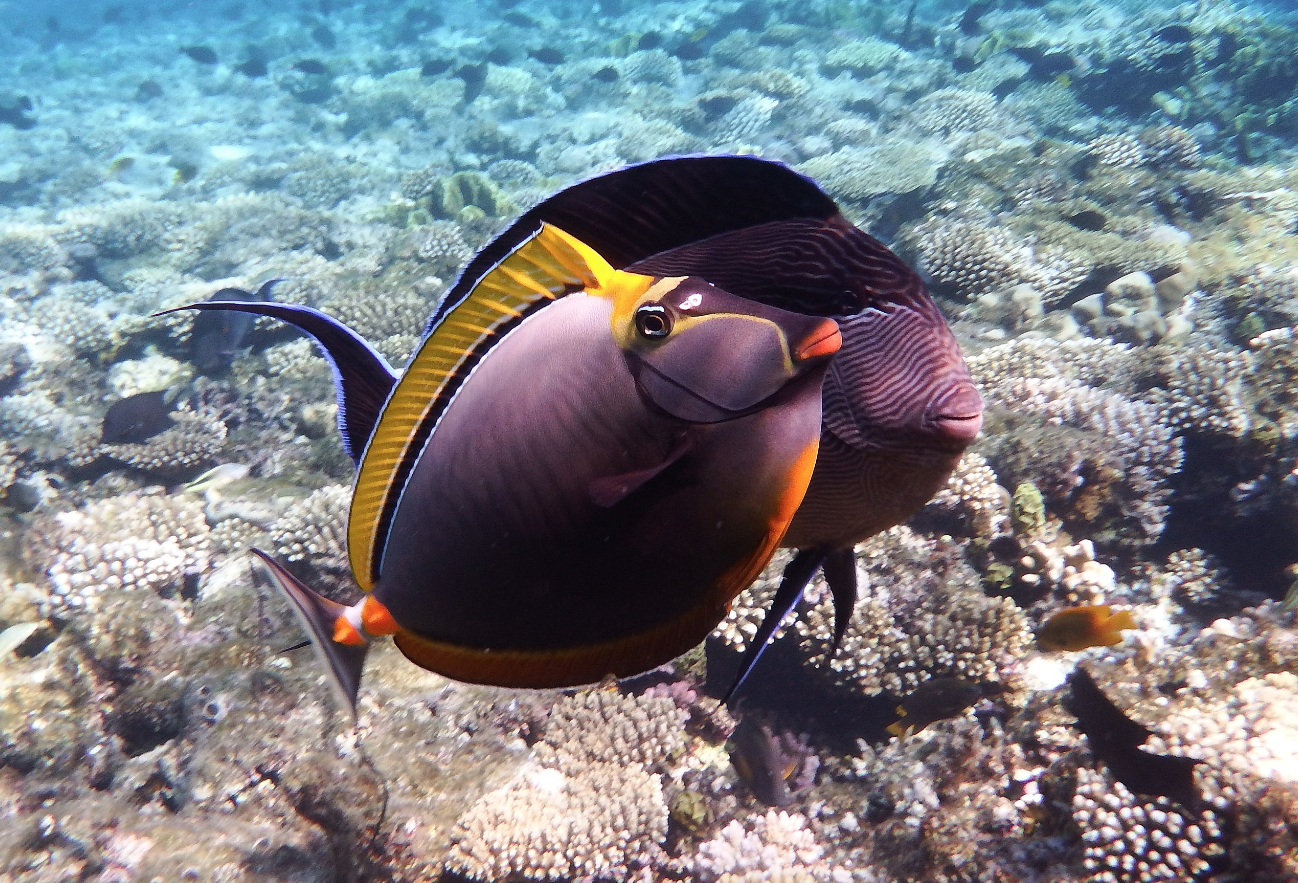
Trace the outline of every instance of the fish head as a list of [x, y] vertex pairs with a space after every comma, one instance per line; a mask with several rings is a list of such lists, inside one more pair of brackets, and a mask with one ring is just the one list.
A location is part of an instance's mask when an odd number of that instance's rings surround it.
[[709, 424], [739, 417], [767, 404], [795, 379], [815, 370], [823, 370], [842, 344], [842, 335], [835, 320], [798, 314], [739, 297], [694, 276], [658, 278], [635, 297], [622, 298], [611, 315], [614, 335], [627, 357], [641, 393], [655, 405], [677, 418]]
[[841, 352], [834, 358], [825, 385], [825, 427], [851, 446], [864, 449], [895, 448], [959, 455], [977, 435], [982, 425], [983, 404], [955, 338], [935, 302], [926, 297], [880, 302], [840, 321], [844, 342]]

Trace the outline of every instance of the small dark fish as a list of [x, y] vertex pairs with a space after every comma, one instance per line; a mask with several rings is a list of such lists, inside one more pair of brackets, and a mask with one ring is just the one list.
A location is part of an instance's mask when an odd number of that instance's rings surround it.
[[548, 65], [556, 65], [564, 63], [566, 58], [563, 52], [551, 47], [543, 47], [529, 51], [529, 56], [536, 60]]
[[160, 97], [164, 94], [163, 87], [154, 80], [148, 79], [139, 84], [136, 91], [136, 99], [141, 101], [154, 99]]
[[958, 73], [968, 73], [973, 71], [977, 66], [977, 61], [971, 56], [961, 55], [955, 57], [952, 62], [953, 69]]
[[1048, 52], [1038, 47], [1011, 47], [1007, 50], [1030, 66], [1030, 75], [1039, 80], [1047, 80], [1075, 69], [1076, 62], [1072, 55], [1062, 51]]
[[298, 61], [291, 65], [291, 69], [309, 75], [324, 75], [328, 74], [328, 68], [319, 60], [312, 58], [307, 58]]
[[175, 423], [170, 416], [172, 408], [164, 392], [147, 392], [127, 397], [111, 405], [103, 417], [100, 442], [104, 444], [142, 443], [171, 427]]
[[[190, 343], [191, 347], [190, 362], [203, 374], [221, 373], [231, 365], [253, 324], [255, 317], [247, 313], [204, 311], [195, 318], [191, 332]], [[255, 293], [235, 288], [221, 289], [207, 300], [222, 302], [234, 301], [249, 302], [269, 302], [272, 288], [280, 279], [272, 279], [262, 284]]]
[[1068, 679], [1070, 693], [1062, 700], [1066, 710], [1078, 718], [1077, 727], [1087, 737], [1092, 754], [1107, 765], [1111, 774], [1135, 794], [1150, 797], [1162, 796], [1176, 801], [1193, 810], [1199, 806], [1200, 796], [1194, 785], [1193, 770], [1201, 761], [1188, 757], [1154, 754], [1140, 748], [1153, 731], [1132, 720], [1108, 699], [1086, 670], [1079, 666]]
[[819, 762], [808, 746], [787, 733], [775, 734], [768, 725], [759, 722], [750, 715], [743, 718], [733, 732], [728, 745], [730, 759], [736, 771], [758, 800], [770, 807], [785, 807], [794, 801], [794, 792], [811, 785]]
[[648, 32], [641, 35], [637, 42], [637, 50], [649, 50], [657, 48], [662, 45], [662, 38], [660, 34], [656, 32]]
[[115, 4], [105, 9], [102, 20], [106, 23], [120, 23], [124, 18], [125, 7], [119, 4]]
[[485, 57], [485, 61], [494, 64], [502, 66], [509, 64], [513, 54], [503, 47], [495, 47], [488, 52]]
[[506, 22], [521, 27], [534, 28], [540, 24], [536, 19], [522, 11], [516, 10], [510, 10], [502, 17]]
[[484, 87], [489, 65], [484, 61], [483, 63], [462, 65], [454, 72], [453, 76], [462, 80], [465, 84], [464, 102], [467, 104], [480, 95]]
[[218, 61], [218, 57], [215, 51], [209, 47], [204, 45], [194, 45], [182, 47], [180, 51], [194, 61], [200, 64], [207, 65], [215, 65]]
[[1063, 217], [1067, 222], [1080, 229], [1090, 231], [1101, 231], [1107, 226], [1107, 218], [1105, 214], [1096, 210], [1087, 209]]
[[621, 77], [616, 68], [609, 66], [605, 66], [596, 71], [591, 77], [597, 81], [604, 83], [612, 83], [617, 81]]
[[896, 708], [899, 719], [885, 728], [894, 735], [904, 737], [920, 732], [930, 724], [956, 716], [977, 703], [984, 695], [983, 688], [977, 683], [954, 677], [941, 677], [927, 680], [913, 692], [906, 696]]
[[452, 61], [448, 59], [434, 59], [423, 63], [420, 70], [421, 77], [432, 77], [443, 73], [450, 69]]
[[267, 63], [259, 59], [250, 59], [234, 67], [235, 71], [249, 78], [256, 78], [265, 77], [268, 72], [268, 68]]
[[1122, 642], [1122, 630], [1138, 628], [1130, 610], [1113, 611], [1109, 605], [1089, 605], [1066, 609], [1056, 613], [1045, 622], [1037, 634], [1037, 644], [1044, 651], [1076, 651], [1099, 646], [1114, 646]]
[[993, 8], [995, 3], [990, 0], [979, 0], [967, 7], [960, 20], [959, 25], [960, 31], [967, 36], [972, 36], [980, 32], [979, 20]]
[[31, 130], [36, 124], [36, 120], [32, 117], [27, 115], [27, 111], [33, 110], [33, 103], [27, 95], [17, 96], [12, 105], [0, 104], [0, 123], [6, 123], [19, 130]]
[[698, 60], [702, 58], [707, 54], [705, 48], [697, 42], [685, 42], [670, 50], [670, 54], [682, 60], [687, 61]]
[[1171, 25], [1162, 28], [1154, 32], [1153, 36], [1160, 41], [1172, 44], [1184, 44], [1192, 41], [1194, 35], [1190, 28], [1184, 25]]
[[709, 118], [721, 117], [735, 107], [739, 100], [738, 96], [731, 94], [719, 94], [700, 98], [697, 102], [698, 106]]
[[333, 31], [324, 25], [320, 25], [311, 30], [311, 36], [321, 47], [332, 50], [336, 48], [337, 40]]

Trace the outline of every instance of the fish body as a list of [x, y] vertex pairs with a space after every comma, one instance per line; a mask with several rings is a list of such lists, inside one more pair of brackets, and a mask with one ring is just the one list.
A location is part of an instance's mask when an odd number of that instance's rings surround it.
[[210, 47], [203, 45], [193, 45], [182, 47], [179, 51], [197, 63], [204, 65], [215, 65], [218, 61], [218, 57], [215, 51]]
[[1131, 719], [1106, 696], [1086, 670], [1079, 666], [1068, 678], [1069, 692], [1062, 701], [1065, 709], [1077, 718], [1077, 727], [1087, 738], [1091, 752], [1106, 764], [1113, 775], [1135, 794], [1151, 797], [1163, 796], [1178, 801], [1188, 808], [1196, 810], [1201, 799], [1193, 779], [1194, 767], [1203, 761], [1188, 757], [1156, 754], [1140, 748], [1153, 731]]
[[170, 415], [174, 407], [163, 390], [136, 394], [119, 400], [109, 407], [102, 421], [100, 443], [105, 444], [139, 444], [175, 425]]
[[[220, 373], [229, 367], [237, 355], [255, 320], [255, 315], [238, 312], [204, 312], [195, 317], [190, 336], [190, 361], [198, 371], [207, 374]], [[247, 301], [252, 302], [269, 300], [272, 288], [280, 280], [272, 279], [262, 284], [255, 293], [235, 288], [222, 289], [210, 297], [211, 301]]]
[[1135, 629], [1137, 625], [1130, 610], [1113, 611], [1109, 605], [1089, 605], [1062, 610], [1051, 616], [1037, 633], [1037, 644], [1044, 651], [1077, 651], [1100, 646], [1114, 646], [1122, 642], [1122, 630]]
[[819, 441], [821, 382], [842, 338], [833, 320], [799, 315], [734, 296], [697, 277], [658, 277], [615, 271], [599, 254], [556, 227], [545, 224], [484, 274], [435, 325], [399, 379], [356, 334], [308, 307], [230, 301], [193, 307], [282, 317], [317, 338], [333, 365], [340, 389], [339, 425], [358, 469], [348, 523], [348, 554], [356, 582], [370, 595], [351, 609], [317, 596], [266, 555], [263, 559], [312, 631], [346, 702], [354, 702], [365, 642], [389, 633], [406, 656], [423, 667], [464, 681], [524, 687], [568, 686], [647, 671], [700, 642], [775, 551], [811, 477]]
[[977, 703], [985, 695], [980, 684], [959, 678], [944, 677], [929, 679], [904, 698], [896, 708], [899, 719], [886, 727], [887, 731], [899, 737], [906, 737], [921, 731], [932, 723], [954, 717]]
[[781, 807], [790, 805], [794, 800], [794, 781], [802, 774], [807, 755], [801, 750], [804, 746], [788, 744], [793, 740], [782, 739], [766, 724], [747, 716], [739, 722], [730, 738], [728, 747], [732, 765], [756, 798], [766, 806]]

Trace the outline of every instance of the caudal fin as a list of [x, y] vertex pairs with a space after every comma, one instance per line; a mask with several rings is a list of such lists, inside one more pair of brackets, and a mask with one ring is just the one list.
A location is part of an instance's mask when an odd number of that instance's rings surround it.
[[275, 584], [289, 600], [293, 609], [310, 636], [310, 643], [317, 657], [330, 674], [329, 684], [340, 704], [356, 718], [356, 699], [368, 644], [350, 645], [335, 642], [333, 638], [336, 621], [347, 610], [346, 606], [323, 597], [305, 585], [268, 554], [255, 548], [250, 550], [265, 566]]

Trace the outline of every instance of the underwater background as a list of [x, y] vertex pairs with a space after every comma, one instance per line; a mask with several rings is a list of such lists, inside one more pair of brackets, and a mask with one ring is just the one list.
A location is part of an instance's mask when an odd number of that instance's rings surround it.
[[[1298, 878], [1298, 640], [1291, 593], [1298, 556], [1298, 12], [1284, 4], [1098, 2], [869, 3], [815, 0], [275, 4], [9, 3], [0, 8], [0, 803], [0, 880], [25, 881], [699, 880], [704, 881], [1290, 881]], [[860, 599], [841, 649], [826, 662], [833, 605], [818, 581], [728, 711], [718, 703], [789, 559], [782, 552], [700, 650], [617, 689], [518, 691], [461, 685], [412, 667], [389, 645], [371, 656], [353, 728], [308, 651], [279, 652], [301, 639], [287, 606], [250, 564], [248, 545], [274, 552], [306, 582], [344, 597], [351, 589], [343, 541], [352, 467], [337, 438], [329, 370], [309, 342], [274, 322], [211, 324], [155, 312], [279, 278], [274, 299], [311, 305], [346, 321], [401, 365], [463, 262], [520, 212], [563, 185], [628, 163], [689, 152], [745, 152], [783, 161], [820, 182], [849, 218], [920, 268], [953, 324], [988, 407], [984, 429], [945, 489], [914, 519], [859, 546]], [[1096, 755], [1063, 702], [1079, 662], [1116, 706], [1152, 732], [1146, 751], [1194, 758], [1195, 803], [1131, 792]], [[1047, 651], [1033, 636], [1059, 610], [1103, 603], [1131, 610], [1117, 646]], [[977, 685], [955, 702], [933, 685]]]

